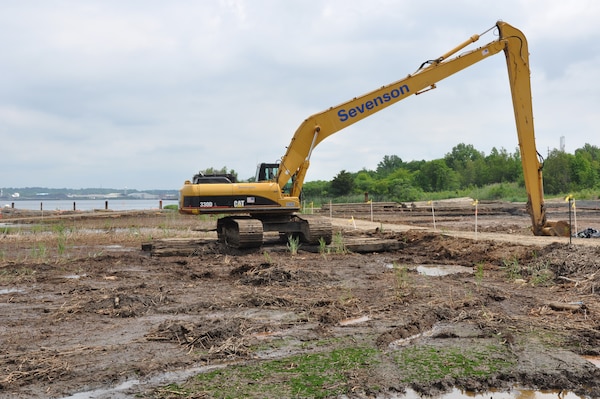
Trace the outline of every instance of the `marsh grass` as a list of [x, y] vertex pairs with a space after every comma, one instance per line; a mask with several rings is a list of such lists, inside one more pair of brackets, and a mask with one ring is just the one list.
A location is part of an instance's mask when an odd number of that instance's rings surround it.
[[[109, 214], [102, 213], [85, 218], [63, 218], [59, 220], [40, 219], [36, 224], [24, 224], [2, 228], [2, 247], [0, 251], [0, 262], [51, 263], [66, 262], [73, 259], [95, 257], [106, 252], [106, 246], [119, 246], [139, 249], [143, 243], [155, 238], [174, 237], [197, 237], [201, 235], [210, 235], [210, 232], [198, 232], [193, 229], [211, 222], [202, 222], [195, 218], [168, 211], [160, 213], [154, 211], [132, 217], [113, 217]], [[210, 230], [211, 225], [204, 230]]]
[[508, 280], [513, 281], [522, 278], [521, 270], [521, 266], [519, 264], [518, 259], [514, 258], [512, 259], [504, 259], [502, 268], [504, 271]]
[[[347, 347], [323, 352], [295, 355], [276, 360], [259, 361], [252, 364], [235, 366], [200, 374], [184, 385], [170, 384], [157, 392], [174, 393], [183, 397], [196, 397], [195, 394], [227, 399], [240, 398], [322, 398], [335, 397], [351, 392], [350, 378], [357, 370], [371, 367], [379, 362], [377, 349], [365, 347]], [[159, 396], [165, 398], [169, 396]]]
[[395, 296], [397, 300], [402, 301], [404, 297], [411, 295], [410, 288], [410, 279], [408, 269], [406, 266], [400, 266], [397, 262], [393, 262], [393, 268], [395, 280], [394, 279]]
[[467, 378], [471, 377], [484, 378], [509, 369], [516, 363], [507, 358], [504, 353], [505, 349], [502, 345], [491, 344], [474, 348], [421, 346], [410, 347], [398, 352], [394, 356], [395, 362], [399, 368], [404, 382], [431, 382], [450, 377], [457, 378]]
[[337, 254], [344, 254], [348, 253], [348, 251], [346, 247], [342, 233], [338, 231], [333, 237], [331, 247], [332, 245], [333, 252]]
[[300, 247], [300, 237], [295, 235], [288, 235], [288, 240], [287, 247], [291, 255], [294, 256], [298, 254], [298, 251]]

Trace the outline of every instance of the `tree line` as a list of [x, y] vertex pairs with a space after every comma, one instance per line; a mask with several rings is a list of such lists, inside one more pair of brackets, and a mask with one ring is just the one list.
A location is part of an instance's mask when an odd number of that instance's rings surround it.
[[[431, 193], [444, 193], [448, 197], [455, 195], [469, 195], [469, 192], [486, 187], [491, 187], [481, 199], [494, 199], [505, 198], [507, 194], [506, 187], [518, 187], [526, 199], [520, 153], [518, 149], [511, 153], [504, 149], [492, 148], [489, 154], [476, 150], [473, 146], [462, 143], [457, 145], [441, 159], [404, 162], [401, 158], [395, 155], [386, 155], [378, 164], [376, 170], [363, 169], [357, 172], [340, 171], [331, 181], [313, 181], [304, 183], [303, 194], [305, 200], [310, 201], [334, 200], [343, 197], [363, 195], [368, 192], [370, 198], [377, 201], [394, 201], [401, 202], [421, 200], [431, 198]], [[571, 154], [555, 148], [542, 160], [544, 192], [548, 195], [557, 195], [576, 192], [591, 191], [591, 197], [597, 199], [600, 188], [600, 148], [590, 144], [586, 144]]]

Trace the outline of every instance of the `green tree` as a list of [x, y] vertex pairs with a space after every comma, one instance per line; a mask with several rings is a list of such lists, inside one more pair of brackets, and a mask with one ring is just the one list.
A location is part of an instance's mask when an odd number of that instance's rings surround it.
[[486, 184], [509, 182], [517, 181], [519, 175], [519, 171], [521, 167], [520, 162], [520, 157], [515, 156], [514, 154], [510, 154], [503, 148], [499, 150], [493, 147], [489, 155], [484, 158], [489, 169], [488, 174], [489, 179]]
[[556, 194], [567, 193], [571, 191], [570, 160], [573, 156], [572, 155], [560, 150], [554, 149], [548, 156], [543, 165], [543, 176], [544, 192], [551, 194]]
[[354, 187], [361, 192], [373, 193], [373, 188], [375, 181], [371, 175], [368, 170], [361, 170], [357, 175], [354, 181]]
[[340, 196], [347, 195], [353, 192], [354, 187], [355, 187], [353, 174], [342, 169], [333, 179], [330, 184], [331, 194], [335, 196]]
[[581, 148], [575, 150], [575, 157], [581, 157], [589, 161], [589, 164], [592, 171], [588, 172], [589, 174], [583, 188], [593, 188], [597, 187], [600, 183], [600, 148], [596, 146], [587, 143]]
[[480, 178], [482, 170], [477, 168], [476, 166], [484, 157], [483, 153], [476, 150], [473, 145], [461, 143], [452, 148], [451, 152], [445, 155], [444, 160], [448, 166], [456, 172], [458, 176], [460, 187], [468, 187], [474, 185], [478, 185], [478, 178]]
[[404, 164], [401, 158], [395, 155], [385, 155], [382, 161], [379, 162], [377, 166], [376, 173], [381, 177], [385, 177], [392, 173], [396, 170], [403, 167]]
[[596, 184], [598, 180], [598, 171], [593, 168], [593, 161], [588, 157], [586, 153], [581, 151], [579, 152], [576, 151], [574, 156], [570, 160], [570, 174], [572, 186], [570, 190], [580, 190], [588, 188], [593, 188]]
[[461, 143], [452, 148], [451, 153], [447, 153], [444, 158], [444, 160], [449, 167], [457, 171], [464, 169], [466, 166], [468, 164], [484, 157], [483, 153], [476, 150], [473, 145], [468, 145]]
[[330, 186], [330, 182], [321, 180], [317, 181], [312, 181], [304, 183], [302, 191], [302, 195], [307, 199], [313, 199], [323, 197], [327, 197], [329, 192]]
[[419, 187], [415, 185], [414, 178], [415, 173], [412, 173], [405, 169], [398, 169], [384, 180], [386, 184], [388, 198], [398, 202], [415, 201], [421, 197], [423, 192]]
[[457, 173], [447, 166], [443, 159], [438, 159], [432, 161], [426, 162], [421, 168], [415, 179], [417, 183], [423, 191], [430, 192], [452, 190], [458, 189], [459, 185]]

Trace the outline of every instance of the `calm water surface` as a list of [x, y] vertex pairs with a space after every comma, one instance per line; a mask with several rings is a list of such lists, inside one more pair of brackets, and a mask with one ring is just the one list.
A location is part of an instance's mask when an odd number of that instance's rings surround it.
[[[106, 199], [86, 200], [87, 199], [74, 200], [5, 200], [0, 201], [0, 207], [10, 207], [14, 204], [14, 209], [33, 210], [44, 210], [53, 211], [57, 210], [72, 211], [75, 203], [75, 210], [88, 211], [98, 209], [104, 209], [107, 201], [109, 210], [138, 210], [159, 209], [160, 205], [160, 200], [156, 199], [148, 200], [112, 199]], [[177, 200], [162, 200], [162, 206], [177, 204]]]

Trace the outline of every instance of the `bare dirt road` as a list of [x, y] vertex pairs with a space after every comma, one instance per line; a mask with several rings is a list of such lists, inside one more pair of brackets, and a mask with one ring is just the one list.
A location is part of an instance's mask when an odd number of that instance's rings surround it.
[[[600, 356], [600, 240], [532, 237], [527, 230], [528, 218], [521, 213], [481, 212], [475, 234], [472, 209], [461, 213], [439, 211], [434, 230], [432, 216], [426, 212], [388, 211], [375, 214], [336, 212], [334, 245], [326, 249], [303, 247], [294, 255], [288, 245], [271, 243], [257, 250], [232, 251], [215, 243], [213, 220], [185, 217], [169, 211], [46, 215], [44, 219], [17, 211], [4, 212], [0, 231], [0, 398], [15, 398], [111, 397], [186, 398], [239, 397], [382, 397], [409, 389], [431, 395], [457, 387], [474, 391], [519, 386], [570, 391], [582, 397], [600, 398], [600, 369], [584, 358]], [[203, 241], [189, 256], [152, 256], [141, 244], [167, 238], [195, 238]], [[363, 253], [345, 251], [344, 244], [366, 239], [395, 241], [394, 251]], [[579, 213], [579, 227], [600, 226], [597, 210]]]

